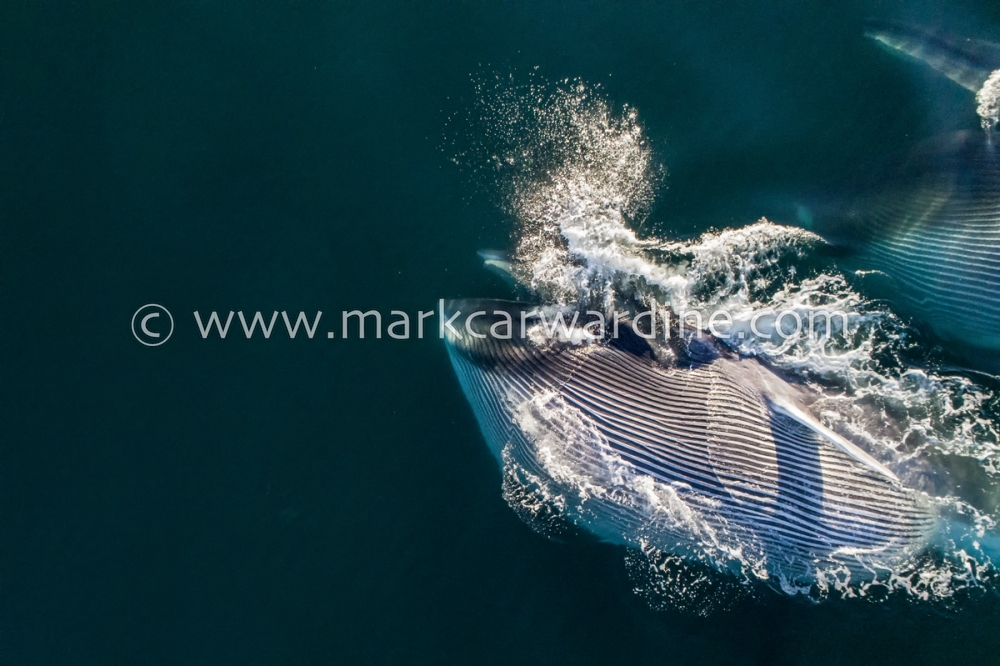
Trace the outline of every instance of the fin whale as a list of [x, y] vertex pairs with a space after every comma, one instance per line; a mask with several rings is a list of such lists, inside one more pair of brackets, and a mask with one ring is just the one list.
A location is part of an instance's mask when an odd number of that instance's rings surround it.
[[882, 295], [895, 303], [901, 311], [926, 324], [944, 341], [961, 342], [983, 350], [1000, 351], [1000, 147], [977, 129], [939, 137], [921, 145], [876, 192], [860, 197], [847, 216], [817, 217], [812, 229], [832, 243], [846, 246], [850, 251], [840, 259], [848, 268], [861, 271], [879, 271]]
[[[992, 130], [958, 132], [925, 141], [914, 148], [910, 155], [891, 168], [876, 188], [857, 198], [849, 210], [826, 216], [817, 216], [811, 229], [834, 244], [850, 250], [841, 259], [850, 270], [877, 274], [876, 295], [887, 298], [946, 342], [960, 342], [980, 350], [1000, 365], [1000, 151]], [[1000, 45], [971, 40], [952, 42], [937, 34], [898, 24], [870, 23], [866, 34], [896, 53], [918, 60], [979, 95], [981, 102], [1000, 89]], [[995, 124], [995, 119], [982, 113], [984, 126]], [[967, 351], [952, 349], [958, 357], [970, 355]], [[997, 89], [989, 88], [996, 79]]]
[[[773, 580], [812, 581], [822, 571], [849, 569], [853, 580], [872, 578], [923, 550], [937, 522], [919, 495], [904, 487], [886, 466], [818, 423], [809, 413], [810, 394], [753, 359], [738, 357], [712, 339], [689, 334], [661, 343], [644, 339], [623, 320], [616, 336], [594, 327], [572, 308], [535, 307], [510, 301], [448, 301], [444, 316], [456, 318], [445, 336], [451, 362], [491, 451], [509, 476], [513, 467], [521, 484], [541, 487], [561, 517], [607, 541], [637, 547], [650, 547], [703, 561], [722, 569], [751, 566], [759, 576]], [[549, 324], [561, 316], [562, 328]]]

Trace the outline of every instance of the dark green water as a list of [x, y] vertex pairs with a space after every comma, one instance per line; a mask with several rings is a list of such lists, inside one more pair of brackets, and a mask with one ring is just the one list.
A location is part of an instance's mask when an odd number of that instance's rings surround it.
[[[201, 339], [190, 314], [196, 310], [323, 311], [334, 323], [346, 309], [431, 310], [439, 298], [505, 295], [503, 285], [481, 268], [476, 249], [510, 246], [511, 221], [441, 147], [447, 118], [470, 107], [473, 73], [524, 71], [601, 83], [608, 99], [635, 107], [668, 177], [648, 223], [665, 235], [752, 222], [772, 200], [850, 180], [922, 137], [978, 122], [964, 90], [914, 73], [862, 38], [861, 21], [871, 15], [945, 25], [962, 34], [1000, 38], [1000, 8], [993, 4], [823, 3], [470, 3], [452, 4], [280, 2], [128, 4], [7, 2], [0, 9], [0, 555], [0, 662], [8, 664], [167, 663], [680, 663], [995, 663], [1000, 653], [1000, 611], [992, 594], [944, 608], [911, 603], [809, 602], [781, 596], [742, 603], [704, 619], [675, 611], [656, 612], [632, 592], [621, 549], [584, 540], [547, 541], [522, 524], [500, 496], [500, 476], [438, 340]], [[167, 306], [178, 326], [162, 348], [140, 346], [128, 328], [133, 312], [150, 301]]]

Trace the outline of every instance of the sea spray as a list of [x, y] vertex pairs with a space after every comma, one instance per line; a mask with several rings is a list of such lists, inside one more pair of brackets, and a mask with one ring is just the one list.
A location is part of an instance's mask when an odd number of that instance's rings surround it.
[[[476, 77], [476, 100], [468, 115], [452, 119], [447, 147], [480, 187], [495, 193], [515, 224], [513, 272], [545, 302], [605, 307], [647, 305], [654, 301], [677, 312], [728, 312], [732, 320], [722, 341], [743, 355], [751, 355], [822, 390], [811, 409], [824, 425], [882, 458], [892, 457], [903, 484], [923, 493], [940, 517], [941, 530], [933, 546], [918, 558], [870, 580], [852, 580], [846, 571], [817, 570], [813, 584], [767, 578], [755, 564], [752, 543], [743, 550], [729, 548], [713, 562], [681, 561], [638, 536], [647, 546], [628, 555], [630, 573], [641, 572], [637, 592], [680, 607], [691, 603], [691, 590], [723, 589], [732, 584], [717, 571], [737, 572], [742, 587], [758, 585], [820, 599], [833, 596], [880, 600], [898, 592], [922, 600], [941, 600], [990, 584], [996, 572], [984, 547], [1000, 514], [1000, 401], [994, 391], [964, 376], [945, 376], [907, 365], [908, 352], [920, 335], [882, 303], [869, 301], [852, 286], [852, 278], [816, 256], [822, 241], [812, 233], [763, 219], [744, 228], [709, 232], [688, 241], [640, 235], [666, 173], [658, 163], [633, 107], [608, 103], [600, 88], [573, 79], [551, 84], [532, 72], [522, 84], [515, 75]], [[519, 514], [549, 533], [560, 520], [572, 522], [585, 510], [587, 495], [617, 492], [625, 505], [638, 506], [648, 494], [639, 477], [597, 444], [587, 471], [560, 467], [558, 451], [544, 435], [539, 441], [551, 466], [547, 479], [532, 477], [505, 461], [505, 496]], [[850, 313], [847, 319], [833, 321], [828, 335], [782, 338], [769, 324], [751, 328], [750, 319], [763, 309], [795, 311], [801, 318], [835, 310]], [[675, 521], [685, 514], [667, 501], [664, 515]], [[710, 553], [718, 537], [705, 536], [703, 552]], [[524, 413], [525, 427], [537, 425], [530, 410]], [[573, 415], [561, 414], [556, 423], [571, 424]], [[556, 406], [546, 403], [533, 406], [551, 412]]]

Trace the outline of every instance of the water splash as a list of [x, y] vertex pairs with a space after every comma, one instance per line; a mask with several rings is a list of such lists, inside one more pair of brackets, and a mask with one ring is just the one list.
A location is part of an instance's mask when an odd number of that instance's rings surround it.
[[[643, 478], [582, 430], [552, 438], [544, 432], [582, 426], [545, 396], [524, 407], [522, 429], [534, 435], [547, 478], [527, 472], [505, 454], [505, 497], [522, 517], [549, 533], [559, 521], [587, 524], [587, 497], [614, 494], [626, 509], [642, 516], [629, 539], [603, 534], [608, 540], [643, 544], [627, 557], [639, 594], [701, 614], [716, 606], [693, 601], [724, 589], [732, 600], [753, 592], [757, 584], [812, 598], [853, 597], [879, 601], [901, 594], [916, 599], [941, 601], [991, 584], [996, 573], [982, 543], [1000, 519], [1000, 395], [967, 377], [943, 375], [911, 367], [920, 335], [881, 303], [869, 301], [852, 286], [854, 279], [818, 256], [822, 240], [807, 231], [762, 220], [745, 228], [711, 232], [689, 241], [672, 241], [638, 235], [665, 175], [644, 134], [635, 108], [610, 105], [599, 88], [573, 79], [550, 84], [533, 73], [520, 85], [513, 75], [476, 78], [476, 102], [463, 123], [469, 129], [463, 140], [450, 139], [455, 161], [468, 169], [484, 188], [500, 193], [502, 207], [516, 220], [514, 273], [546, 302], [584, 304], [603, 308], [658, 303], [678, 314], [725, 312], [732, 321], [722, 328], [726, 344], [822, 389], [812, 410], [826, 426], [886, 461], [907, 486], [923, 493], [941, 517], [942, 529], [934, 547], [912, 561], [864, 581], [851, 580], [849, 571], [817, 568], [815, 582], [805, 585], [766, 573], [749, 542], [742, 549], [716, 534], [702, 534], [700, 553], [681, 558], [662, 546], [654, 517], [698, 529], [697, 512], [711, 507], [693, 507], [682, 496], [642, 485]], [[834, 318], [825, 334], [783, 338], [773, 317], [750, 325], [755, 314], [767, 309], [792, 312], [804, 321], [834, 310], [851, 314], [845, 321]], [[561, 455], [566, 445], [589, 446], [590, 457]], [[585, 470], [566, 465], [566, 460], [589, 460]], [[737, 572], [736, 582], [718, 571]]]
[[977, 113], [981, 119], [981, 124], [984, 130], [990, 131], [1000, 123], [1000, 70], [995, 70], [990, 75], [976, 95], [977, 103]]

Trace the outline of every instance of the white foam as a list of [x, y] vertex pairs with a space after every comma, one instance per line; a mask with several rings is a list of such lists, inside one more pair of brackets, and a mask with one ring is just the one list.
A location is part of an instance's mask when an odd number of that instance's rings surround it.
[[991, 131], [1000, 121], [1000, 70], [994, 70], [977, 93], [976, 97], [978, 105], [977, 112], [981, 119], [983, 130]]
[[[528, 497], [528, 505], [518, 509], [538, 513], [531, 507], [540, 495], [556, 501], [561, 516], [609, 541], [639, 547], [663, 549], [681, 544], [688, 557], [713, 565], [716, 569], [745, 568], [752, 560], [754, 575], [762, 580], [768, 577], [768, 564], [762, 555], [749, 556], [750, 548], [739, 540], [740, 536], [721, 530], [705, 519], [705, 512], [715, 512], [716, 503], [692, 491], [687, 484], [666, 484], [645, 474], [620, 456], [586, 414], [570, 405], [556, 391], [544, 391], [521, 403], [515, 410], [515, 421], [528, 438], [532, 450], [528, 453], [544, 473], [545, 480], [534, 474], [530, 481], [540, 490]], [[511, 456], [504, 464], [524, 470]]]
[[[904, 368], [895, 360], [914, 333], [882, 304], [866, 301], [840, 272], [805, 268], [821, 241], [809, 232], [763, 220], [744, 228], [712, 232], [684, 242], [641, 237], [635, 232], [649, 210], [664, 171], [655, 160], [633, 108], [614, 109], [595, 88], [571, 80], [549, 85], [534, 76], [522, 87], [500, 77], [477, 80], [475, 145], [455, 158], [479, 174], [489, 174], [518, 223], [515, 270], [545, 302], [602, 304], [659, 302], [677, 313], [725, 311], [731, 316], [727, 344], [743, 354], [755, 355], [822, 388], [822, 397], [811, 407], [823, 426], [885, 459], [896, 459], [893, 469], [904, 483], [923, 492], [946, 526], [932, 553], [863, 581], [851, 580], [847, 569], [816, 569], [814, 585], [796, 584], [776, 570], [770, 582], [788, 593], [884, 598], [886, 591], [901, 591], [918, 599], [943, 599], [990, 578], [991, 562], [978, 541], [1000, 520], [1000, 498], [990, 496], [987, 487], [1000, 488], [1000, 397], [969, 379]], [[614, 500], [641, 518], [632, 533], [616, 537], [640, 548], [650, 566], [642, 567], [645, 593], [656, 595], [683, 570], [662, 535], [686, 529], [715, 568], [738, 571], [745, 580], [767, 579], [769, 571], [752, 544], [707, 530], [691, 493], [655, 481], [627, 465], [604, 441], [595, 427], [553, 394], [539, 396], [521, 407], [519, 424], [531, 437], [548, 479], [532, 477], [505, 458], [505, 469], [533, 489], [530, 493], [504, 493], [523, 515], [549, 511], [587, 522], [586, 506], [591, 499]], [[780, 337], [772, 320], [758, 319], [756, 333], [749, 326], [755, 314], [767, 309], [793, 312], [805, 321], [825, 310], [851, 313], [846, 326], [834, 317], [830, 335]], [[1000, 70], [980, 92], [980, 113], [995, 123], [1000, 110]], [[702, 569], [693, 564], [694, 578], [682, 576], [696, 590], [704, 586]], [[877, 553], [855, 553], [878, 570]]]

